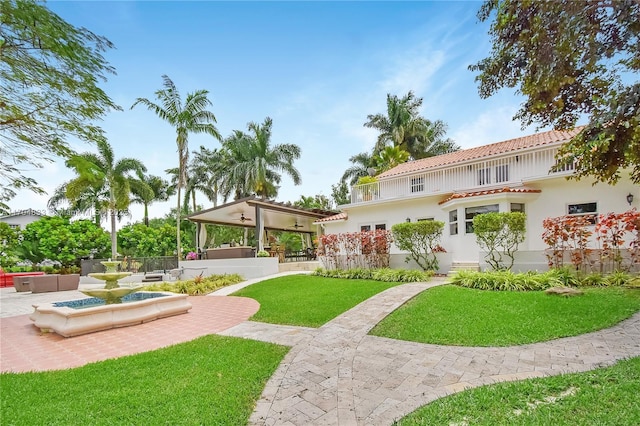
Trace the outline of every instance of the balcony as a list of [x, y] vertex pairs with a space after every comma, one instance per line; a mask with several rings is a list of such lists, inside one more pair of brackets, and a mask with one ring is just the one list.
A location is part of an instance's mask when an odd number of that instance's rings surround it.
[[508, 186], [520, 185], [528, 181], [542, 179], [551, 176], [566, 176], [573, 173], [573, 167], [567, 167], [561, 171], [550, 173], [551, 167], [556, 164], [555, 157], [558, 148], [512, 153], [489, 160], [470, 162], [454, 166], [445, 166], [425, 172], [393, 178], [382, 179], [378, 182], [353, 186], [351, 190], [351, 204], [358, 204], [398, 199], [402, 199], [457, 192], [469, 192], [478, 190]]

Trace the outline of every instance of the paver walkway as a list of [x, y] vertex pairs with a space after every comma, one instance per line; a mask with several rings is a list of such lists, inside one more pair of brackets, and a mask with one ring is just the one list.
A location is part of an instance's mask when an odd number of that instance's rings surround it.
[[426, 284], [408, 284], [392, 288], [371, 298], [317, 329], [244, 322], [223, 332], [224, 335], [243, 337], [293, 346], [268, 383], [249, 422], [255, 425], [388, 425], [419, 407], [440, 397], [469, 388], [497, 382], [583, 371], [611, 364], [617, 360], [640, 355], [640, 313], [612, 328], [580, 336], [542, 343], [503, 348], [452, 347], [406, 342], [366, 335], [368, 331], [386, 315], [417, 294], [443, 281]]

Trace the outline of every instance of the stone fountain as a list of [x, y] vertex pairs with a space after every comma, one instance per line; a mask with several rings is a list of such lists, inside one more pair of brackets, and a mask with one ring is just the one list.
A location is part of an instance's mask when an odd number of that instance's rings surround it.
[[105, 266], [106, 271], [102, 273], [91, 273], [87, 275], [105, 282], [104, 288], [98, 289], [78, 289], [84, 294], [104, 300], [106, 304], [113, 304], [122, 303], [122, 298], [127, 295], [141, 290], [144, 286], [143, 285], [122, 287], [118, 284], [118, 280], [131, 275], [131, 272], [118, 272], [117, 267], [120, 261], [114, 261], [110, 260], [99, 262]]
[[93, 273], [88, 275], [105, 282], [105, 287], [96, 289], [79, 289], [82, 293], [92, 297], [88, 299], [32, 305], [35, 309], [29, 318], [44, 332], [55, 332], [65, 337], [69, 337], [112, 328], [129, 326], [151, 321], [165, 317], [186, 313], [190, 310], [192, 306], [187, 299], [188, 295], [168, 292], [142, 292], [143, 285], [134, 285], [121, 287], [117, 281], [132, 274], [128, 272], [117, 272], [117, 266], [120, 262], [111, 260], [101, 262], [106, 268], [105, 273]]

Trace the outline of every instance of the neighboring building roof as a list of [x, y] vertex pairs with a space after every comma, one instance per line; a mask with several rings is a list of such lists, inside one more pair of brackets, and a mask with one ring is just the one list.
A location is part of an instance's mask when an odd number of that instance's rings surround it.
[[37, 216], [39, 217], [46, 216], [40, 212], [41, 211], [30, 209], [24, 209], [26, 210], [22, 210], [16, 211], [4, 216], [0, 216], [0, 219], [4, 219], [12, 217], [23, 216]]
[[455, 193], [451, 195], [445, 199], [439, 202], [440, 205], [452, 200], [456, 199], [465, 198], [469, 198], [477, 196], [488, 195], [503, 193], [539, 193], [542, 191], [538, 189], [522, 188], [512, 188], [506, 187], [502, 188], [486, 190], [470, 192], [460, 193]]
[[462, 162], [534, 147], [546, 145], [566, 141], [574, 137], [581, 131], [583, 127], [579, 127], [569, 131], [549, 131], [521, 137], [478, 147], [461, 150], [454, 152], [437, 156], [408, 162], [401, 164], [377, 176], [379, 178], [384, 178], [424, 171], [430, 169]]
[[345, 220], [349, 217], [348, 216], [346, 212], [343, 212], [327, 217], [316, 220], [314, 223], [322, 223], [334, 221]]

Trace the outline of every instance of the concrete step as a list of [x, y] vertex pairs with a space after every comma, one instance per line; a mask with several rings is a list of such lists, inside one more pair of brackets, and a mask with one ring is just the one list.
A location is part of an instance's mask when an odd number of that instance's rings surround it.
[[459, 271], [465, 270], [466, 271], [480, 271], [480, 267], [479, 262], [452, 262], [452, 263], [451, 267], [449, 271], [449, 275], [452, 273]]

